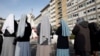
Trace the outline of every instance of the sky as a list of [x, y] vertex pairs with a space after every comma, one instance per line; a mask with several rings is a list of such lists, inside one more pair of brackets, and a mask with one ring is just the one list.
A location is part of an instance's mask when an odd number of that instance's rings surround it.
[[[15, 15], [15, 19], [17, 20], [20, 19], [20, 18], [22, 14], [26, 14], [32, 12], [34, 15], [36, 17], [39, 15], [41, 10], [48, 4], [49, 4], [50, 0], [0, 0], [0, 17], [4, 18], [5, 20], [7, 16], [12, 13]], [[34, 11], [32, 11], [32, 10], [33, 10]]]

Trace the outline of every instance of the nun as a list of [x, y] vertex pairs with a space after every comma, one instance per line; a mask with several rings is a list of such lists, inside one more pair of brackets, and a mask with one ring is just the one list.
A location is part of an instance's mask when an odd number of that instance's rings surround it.
[[63, 19], [60, 19], [60, 23], [56, 26], [58, 27], [56, 31], [57, 36], [58, 34], [57, 45], [57, 49], [56, 56], [69, 56], [69, 41], [70, 31], [67, 24], [66, 23]]
[[31, 56], [30, 45], [29, 41], [30, 41], [31, 30], [31, 26], [30, 25], [27, 21], [27, 16], [26, 15], [22, 15], [20, 21], [18, 25], [17, 35], [16, 40], [17, 42], [15, 52], [15, 56]]
[[74, 44], [75, 54], [77, 56], [90, 56], [91, 47], [90, 40], [90, 31], [88, 26], [88, 22], [83, 19], [85, 18], [79, 18], [78, 17], [77, 22], [74, 28], [73, 28], [72, 32], [75, 36], [75, 40]]
[[[38, 43], [37, 48], [36, 56], [50, 56], [51, 54], [51, 49], [50, 45], [51, 41], [50, 35], [51, 29], [49, 21], [49, 19], [46, 15], [41, 21], [39, 25], [40, 28], [38, 28], [37, 32], [40, 32], [37, 34], [39, 35], [38, 39]], [[38, 31], [38, 30], [39, 30], [40, 31]]]
[[1, 56], [14, 56], [15, 46], [13, 44], [14, 40], [16, 36], [17, 26], [17, 22], [14, 20], [15, 18], [14, 14], [10, 14], [6, 19], [3, 25], [2, 29], [3, 37], [4, 35], [2, 48]]

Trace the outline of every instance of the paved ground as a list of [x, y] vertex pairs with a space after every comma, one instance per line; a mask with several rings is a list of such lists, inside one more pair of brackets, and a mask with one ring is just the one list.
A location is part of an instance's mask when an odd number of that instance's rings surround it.
[[[31, 52], [32, 56], [36, 56], [36, 48], [37, 46], [33, 44], [31, 46]], [[51, 56], [57, 56], [55, 55], [56, 51], [56, 44], [52, 45], [51, 44], [52, 52]], [[70, 56], [74, 56], [73, 44], [72, 46], [71, 42], [69, 46], [70, 46]]]
[[[31, 51], [32, 56], [36, 56], [36, 48], [37, 46], [33, 44], [32, 46], [31, 44], [31, 50], [32, 52]], [[73, 46], [71, 42], [70, 43], [69, 45], [70, 49], [70, 56], [75, 56], [74, 53]], [[55, 55], [56, 49], [56, 44], [52, 45], [51, 44], [52, 51], [52, 55], [50, 56], [57, 56]], [[99, 55], [97, 56], [100, 56], [100, 52], [98, 53]], [[54, 46], [55, 46], [55, 47], [54, 48]]]

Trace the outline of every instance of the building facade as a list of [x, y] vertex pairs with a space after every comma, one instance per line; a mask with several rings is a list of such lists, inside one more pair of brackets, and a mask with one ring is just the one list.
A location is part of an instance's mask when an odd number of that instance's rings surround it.
[[34, 20], [35, 27], [37, 27], [40, 22], [42, 16], [41, 15], [40, 13]]
[[66, 11], [67, 13], [66, 8], [66, 0], [51, 0], [50, 3], [50, 15], [51, 21], [51, 25], [55, 28], [56, 25], [59, 24], [59, 20], [62, 19], [66, 20], [67, 22], [67, 16]]
[[48, 16], [50, 19], [50, 14], [49, 16], [50, 12], [50, 5], [49, 4], [47, 5], [41, 10], [39, 15], [35, 18], [34, 22], [36, 26], [37, 27], [41, 20], [44, 16]]
[[89, 22], [98, 22], [99, 24], [100, 20], [100, 0], [67, 0], [66, 5], [67, 3], [67, 13], [66, 13], [68, 17], [68, 20], [67, 21], [70, 28], [72, 30], [76, 22], [76, 19], [81, 18], [83, 18]]

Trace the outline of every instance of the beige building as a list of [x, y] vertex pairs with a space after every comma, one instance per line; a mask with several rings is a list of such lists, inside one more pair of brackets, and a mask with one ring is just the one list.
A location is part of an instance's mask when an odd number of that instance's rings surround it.
[[[43, 16], [48, 15], [49, 15], [50, 18], [50, 22], [53, 29], [55, 28], [56, 24], [60, 23], [59, 22], [59, 19], [63, 19], [67, 21], [67, 13], [66, 15], [67, 11], [66, 8], [67, 10], [66, 6], [67, 8], [66, 4], [66, 0], [51, 0], [49, 4], [48, 4], [41, 10], [41, 14], [35, 18], [35, 24], [38, 25], [43, 17]], [[52, 37], [56, 37], [52, 39], [51, 42], [53, 43], [57, 42], [57, 36], [55, 35]]]
[[[67, 8], [66, 4], [66, 0], [50, 0], [50, 3], [45, 6], [41, 11], [41, 18], [43, 15], [47, 15], [48, 14], [50, 18], [51, 27], [52, 25], [53, 27], [57, 24], [59, 23], [59, 19], [64, 19], [67, 23], [67, 13], [66, 15], [67, 11], [66, 8], [67, 10], [66, 6]], [[37, 19], [35, 20], [38, 20], [38, 17], [36, 17]], [[40, 20], [40, 17], [39, 18]]]
[[49, 4], [50, 4], [50, 19], [51, 17], [50, 21], [52, 26], [54, 26], [56, 24], [57, 14], [56, 16], [57, 13], [56, 8], [57, 10], [56, 1], [55, 0], [51, 0]]
[[40, 11], [41, 13], [36, 17], [34, 21], [36, 26], [38, 26], [38, 25], [43, 17], [46, 16], [50, 17], [49, 13], [50, 15], [50, 8], [49, 10], [50, 6], [49, 4], [47, 5]]
[[66, 5], [67, 3], [67, 13], [66, 13], [68, 17], [68, 21], [67, 19], [68, 23], [68, 24], [71, 30], [72, 30], [76, 22], [76, 19], [80, 18], [84, 18], [86, 20], [90, 22], [100, 22], [100, 0], [67, 0]]
[[34, 20], [34, 23], [36, 27], [37, 27], [40, 22], [42, 16], [41, 15], [40, 13]]
[[51, 0], [50, 3], [50, 16], [51, 20], [51, 24], [55, 29], [55, 25], [59, 23], [59, 19], [64, 19], [67, 23], [67, 15], [66, 12], [67, 12], [66, 8], [67, 10], [66, 5], [66, 0]]

